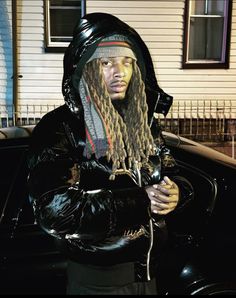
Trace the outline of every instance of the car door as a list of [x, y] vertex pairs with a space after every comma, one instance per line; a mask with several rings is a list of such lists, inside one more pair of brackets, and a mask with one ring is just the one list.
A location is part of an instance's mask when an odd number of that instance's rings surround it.
[[32, 207], [29, 202], [27, 187], [27, 166], [28, 138], [0, 140], [0, 164], [1, 166], [0, 177], [0, 267], [1, 284], [0, 285], [0, 294], [51, 294], [63, 294], [65, 290], [65, 273], [66, 263], [59, 252], [56, 250], [54, 240], [39, 228], [34, 219]]
[[236, 161], [218, 152], [189, 140], [180, 138], [179, 143], [168, 142], [174, 157], [179, 166], [180, 171], [180, 175], [186, 177], [192, 184], [194, 191], [194, 199], [182, 209], [173, 212], [166, 216], [166, 221], [168, 226], [170, 242], [161, 259], [159, 264], [158, 275], [159, 277], [158, 282], [164, 294], [201, 295], [235, 294], [236, 290], [236, 263], [235, 258], [236, 244], [235, 229], [236, 187], [235, 183], [236, 171]]

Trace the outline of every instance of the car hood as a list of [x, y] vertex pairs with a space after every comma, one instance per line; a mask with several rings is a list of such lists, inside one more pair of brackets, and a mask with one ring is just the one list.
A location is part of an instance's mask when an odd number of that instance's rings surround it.
[[0, 130], [0, 139], [12, 139], [21, 138], [30, 137], [31, 133], [32, 133], [34, 126], [35, 125], [31, 125], [27, 126], [18, 126], [2, 128]]
[[167, 146], [174, 147], [178, 149], [182, 152], [186, 152], [192, 155], [193, 156], [200, 156], [209, 160], [213, 161], [214, 163], [216, 162], [230, 167], [236, 169], [236, 160], [227, 155], [220, 152], [203, 144], [197, 142], [168, 132], [163, 132], [163, 135], [166, 141]]

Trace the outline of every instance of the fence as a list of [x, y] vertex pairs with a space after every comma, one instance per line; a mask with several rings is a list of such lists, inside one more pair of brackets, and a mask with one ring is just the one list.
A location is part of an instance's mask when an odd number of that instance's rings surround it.
[[[164, 130], [177, 134], [208, 145], [216, 149], [233, 157], [235, 157], [234, 148], [235, 150], [236, 130], [236, 106], [235, 101], [220, 101], [175, 101], [166, 118], [158, 114], [159, 121]], [[57, 105], [20, 105], [16, 114], [13, 105], [0, 105], [0, 127], [7, 127], [15, 125], [21, 125], [36, 124], [41, 119], [43, 115], [57, 107]]]
[[210, 101], [174, 101], [174, 104], [169, 112], [168, 117], [164, 118], [159, 117], [163, 127], [166, 130], [199, 142], [204, 144], [209, 147], [211, 147], [218, 151], [235, 158], [236, 125], [236, 102], [224, 100], [221, 101], [214, 100]]
[[42, 117], [44, 115], [48, 112], [56, 108], [59, 105], [19, 105], [16, 113], [13, 105], [1, 105], [0, 103], [0, 128], [4, 127], [8, 127], [16, 125], [27, 125], [36, 124]]

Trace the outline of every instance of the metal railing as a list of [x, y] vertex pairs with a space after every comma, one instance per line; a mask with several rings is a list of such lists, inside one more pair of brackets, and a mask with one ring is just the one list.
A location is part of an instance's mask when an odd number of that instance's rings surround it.
[[234, 160], [236, 157], [236, 134], [225, 134], [225, 140], [220, 142], [201, 142], [205, 145], [209, 147], [211, 147], [218, 151], [227, 155], [233, 158]]
[[1, 105], [0, 103], [0, 128], [4, 127], [8, 127], [18, 125], [27, 125], [36, 124], [41, 119], [43, 115], [59, 106], [60, 105], [48, 105], [50, 104], [44, 105], [19, 105], [16, 113], [13, 105]]
[[[236, 101], [214, 101], [206, 103], [205, 101], [200, 102], [182, 101], [175, 101], [166, 118], [158, 114], [157, 116], [161, 125], [164, 130], [177, 134], [202, 143], [208, 143], [212, 148], [212, 144], [216, 148], [230, 152], [230, 154], [234, 159], [235, 155], [234, 151], [236, 136]], [[16, 116], [13, 105], [0, 105], [0, 127], [7, 127], [17, 125], [22, 125], [35, 124], [48, 112], [56, 108], [59, 105], [19, 105], [17, 111], [18, 111]]]

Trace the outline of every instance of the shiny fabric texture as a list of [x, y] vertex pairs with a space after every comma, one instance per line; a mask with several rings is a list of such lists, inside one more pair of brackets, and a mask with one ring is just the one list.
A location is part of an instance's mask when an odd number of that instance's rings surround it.
[[[137, 32], [130, 26], [114, 16], [106, 13], [91, 13], [80, 19], [75, 27], [72, 41], [65, 52], [63, 64], [64, 66], [64, 72], [62, 86], [62, 90], [66, 103], [74, 113], [80, 113], [81, 109], [81, 105], [78, 99], [78, 95], [72, 87], [72, 76], [74, 85], [78, 85], [80, 79], [82, 74], [83, 67], [95, 51], [98, 44], [103, 38], [116, 34], [120, 34], [125, 36], [129, 39], [132, 48], [137, 58], [137, 63], [141, 71], [146, 90], [147, 97], [147, 101], [149, 108], [149, 123], [151, 123], [153, 116], [153, 112], [161, 113], [166, 116], [171, 105], [172, 105], [173, 97], [164, 92], [157, 83], [152, 59], [149, 51], [146, 45]], [[73, 76], [76, 70], [76, 76]]]
[[[88, 15], [80, 21], [75, 30], [73, 40], [65, 53], [64, 64], [63, 93], [65, 97], [66, 104], [45, 115], [35, 128], [33, 132], [28, 161], [29, 167], [29, 175], [28, 182], [30, 198], [38, 224], [49, 234], [54, 237], [60, 250], [67, 255], [70, 259], [80, 263], [106, 266], [133, 261], [135, 265], [135, 281], [147, 281], [154, 275], [156, 259], [166, 238], [166, 231], [163, 217], [151, 215], [150, 202], [144, 187], [158, 182], [166, 174], [178, 183], [181, 193], [180, 208], [193, 197], [191, 186], [184, 178], [178, 176], [178, 168], [169, 151], [165, 146], [158, 129], [152, 120], [152, 116], [157, 106], [160, 93], [165, 94], [157, 84], [149, 51], [137, 33], [130, 27], [111, 15], [97, 13]], [[95, 159], [93, 155], [90, 160], [83, 156], [83, 152], [85, 144], [85, 131], [82, 108], [78, 95], [71, 85], [72, 76], [76, 67], [82, 69], [85, 62], [92, 54], [99, 40], [114, 33], [124, 34], [135, 44], [135, 51], [142, 70], [146, 88], [149, 107], [150, 121], [157, 148], [155, 156], [151, 156], [147, 168], [143, 168], [139, 171], [130, 170], [117, 176], [114, 181], [108, 179], [111, 173], [111, 165], [105, 158]]]

